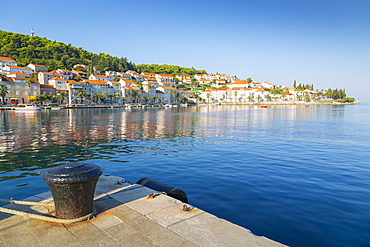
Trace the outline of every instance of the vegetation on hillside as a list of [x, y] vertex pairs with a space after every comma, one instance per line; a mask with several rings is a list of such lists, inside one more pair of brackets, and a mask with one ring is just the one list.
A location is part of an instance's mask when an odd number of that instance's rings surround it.
[[151, 64], [141, 64], [136, 66], [139, 72], [145, 72], [163, 74], [170, 74], [174, 76], [179, 75], [187, 75], [202, 74], [206, 74], [208, 73], [204, 70], [197, 70], [194, 68], [187, 68], [174, 65], [169, 65], [163, 64], [165, 65]]
[[19, 66], [26, 66], [30, 63], [45, 65], [50, 70], [54, 70], [60, 68], [71, 70], [75, 64], [84, 64], [88, 63], [84, 59], [92, 60], [93, 66], [98, 68], [102, 72], [109, 70], [123, 72], [129, 70], [136, 70], [140, 72], [148, 72], [172, 74], [187, 74], [191, 75], [197, 73], [207, 73], [203, 70], [197, 70], [193, 68], [187, 68], [171, 65], [146, 65], [144, 64], [137, 66], [132, 62], [128, 61], [125, 57], [118, 58], [104, 53], [96, 54], [87, 51], [80, 47], [75, 47], [70, 44], [65, 44], [61, 42], [52, 41], [42, 37], [25, 35], [16, 33], [8, 32], [0, 30], [0, 56], [10, 57], [15, 60], [16, 60]]

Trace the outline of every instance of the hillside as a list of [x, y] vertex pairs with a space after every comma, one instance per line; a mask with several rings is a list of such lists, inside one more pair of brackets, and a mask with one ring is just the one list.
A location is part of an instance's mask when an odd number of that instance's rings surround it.
[[96, 54], [87, 51], [80, 47], [75, 47], [70, 44], [65, 44], [61, 42], [52, 41], [42, 37], [25, 35], [16, 33], [8, 32], [0, 30], [0, 56], [10, 57], [15, 60], [16, 60], [19, 66], [25, 66], [30, 63], [39, 64], [47, 66], [49, 70], [54, 70], [60, 68], [71, 69], [76, 64], [86, 63], [83, 59], [88, 59], [93, 61], [93, 66], [98, 68], [102, 72], [107, 70], [118, 71], [136, 70], [139, 72], [149, 72], [173, 74], [173, 75], [184, 74], [207, 73], [203, 70], [197, 70], [193, 68], [185, 68], [173, 65], [149, 65], [143, 64], [138, 66], [128, 60], [124, 57], [118, 58], [105, 53]]

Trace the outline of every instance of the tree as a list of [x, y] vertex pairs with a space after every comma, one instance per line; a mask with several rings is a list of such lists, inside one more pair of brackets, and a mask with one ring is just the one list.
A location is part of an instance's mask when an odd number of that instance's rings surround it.
[[158, 98], [157, 96], [152, 96], [151, 99], [152, 99], [154, 104], [155, 104]]
[[146, 95], [145, 95], [141, 98], [144, 99], [145, 105], [147, 102], [148, 96]]
[[98, 104], [99, 98], [100, 100], [101, 94], [100, 93], [96, 93], [92, 96], [93, 100], [96, 99], [95, 103]]
[[121, 99], [123, 103], [124, 105], [127, 100], [127, 98], [123, 97]]
[[3, 84], [0, 84], [0, 95], [2, 98], [2, 104], [5, 104], [5, 97], [8, 93], [8, 89], [7, 85]]
[[296, 88], [297, 87], [296, 80], [294, 80], [293, 87]]
[[210, 93], [206, 93], [208, 94], [206, 95], [208, 100], [207, 101], [209, 104]]
[[108, 98], [109, 98], [112, 105], [113, 102], [113, 98], [116, 98], [116, 95], [114, 94], [108, 94], [107, 97]]
[[260, 102], [262, 98], [261, 95], [258, 95], [257, 98], [258, 102]]
[[87, 95], [87, 93], [82, 89], [80, 90], [79, 91], [75, 93], [75, 97], [78, 97], [76, 96], [80, 97], [80, 102], [82, 105], [84, 97], [88, 96]]
[[105, 101], [107, 97], [107, 93], [106, 92], [101, 92], [103, 93], [100, 93], [99, 98], [105, 105]]
[[45, 94], [41, 94], [41, 95], [36, 96], [36, 101], [40, 103], [42, 105], [45, 100], [46, 102], [47, 96]]
[[67, 95], [67, 92], [63, 91], [59, 92], [57, 95], [57, 99], [60, 99], [60, 104], [63, 104], [63, 102]]
[[[139, 98], [140, 96], [138, 92], [137, 91], [133, 91], [131, 95], [131, 96], [134, 100], [135, 102], [135, 99]], [[135, 103], [134, 101], [133, 103]]]
[[239, 92], [235, 91], [234, 90], [235, 102], [237, 102], [237, 97], [238, 93]]
[[253, 82], [253, 79], [249, 77], [248, 79], [247, 77], [247, 82], [249, 83]]
[[173, 90], [172, 95], [175, 100], [175, 103], [179, 103], [177, 102], [180, 97], [180, 93], [176, 91], [174, 91]]

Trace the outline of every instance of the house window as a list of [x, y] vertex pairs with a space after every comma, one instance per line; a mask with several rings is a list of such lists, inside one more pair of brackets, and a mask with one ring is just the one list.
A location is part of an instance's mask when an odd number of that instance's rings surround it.
[[32, 87], [36, 90], [37, 88], [37, 86]]
[[16, 95], [20, 95], [20, 92], [18, 91], [16, 91]]
[[19, 89], [20, 88], [19, 85], [16, 85], [16, 89]]

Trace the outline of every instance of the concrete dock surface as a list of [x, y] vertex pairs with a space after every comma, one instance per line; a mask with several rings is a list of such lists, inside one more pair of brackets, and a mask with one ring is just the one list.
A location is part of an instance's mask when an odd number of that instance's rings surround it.
[[[122, 178], [114, 176], [101, 176], [96, 187], [94, 205], [97, 215], [93, 219], [69, 225], [44, 221], [21, 216], [15, 216], [0, 212], [0, 246], [7, 247], [25, 246], [29, 247], [34, 246], [76, 247], [83, 246], [168, 246], [255, 246], [263, 247], [286, 246], [270, 239], [252, 234], [249, 230], [219, 218], [202, 210], [163, 194], [157, 196], [153, 198], [146, 198], [155, 191], [141, 185], [122, 182]], [[42, 206], [28, 206], [9, 204], [4, 207], [40, 214], [53, 214], [53, 210]], [[52, 202], [51, 192], [46, 192], [24, 200], [42, 202]], [[182, 210], [185, 204], [190, 211]]]

